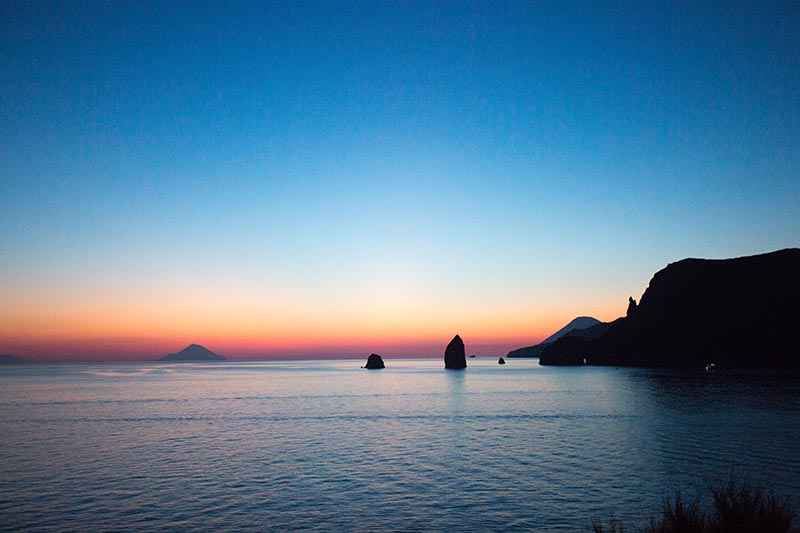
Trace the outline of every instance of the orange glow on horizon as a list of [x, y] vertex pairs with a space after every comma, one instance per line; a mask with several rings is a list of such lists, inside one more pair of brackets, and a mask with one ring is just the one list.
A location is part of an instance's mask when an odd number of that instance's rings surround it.
[[94, 329], [80, 323], [78, 327], [53, 330], [37, 334], [0, 331], [0, 345], [3, 351], [36, 361], [151, 360], [179, 350], [191, 343], [200, 344], [231, 359], [249, 359], [295, 357], [308, 358], [346, 356], [381, 352], [387, 355], [424, 356], [438, 356], [453, 335], [458, 334], [464, 338], [469, 353], [480, 355], [503, 355], [509, 350], [538, 343], [572, 319], [553, 317], [504, 324], [504, 329], [480, 319], [464, 320], [457, 326], [454, 320], [443, 320], [436, 324], [410, 321], [397, 324], [364, 321], [350, 323], [345, 320], [317, 323], [282, 324], [278, 327], [258, 329], [255, 324], [233, 328], [225, 321], [212, 321], [197, 323], [171, 322], [170, 327], [143, 328], [134, 334], [117, 323], [95, 324]]
[[[130, 292], [113, 299], [101, 292], [90, 292], [80, 297], [71, 293], [56, 296], [40, 290], [16, 294], [0, 326], [0, 353], [9, 353], [33, 360], [152, 360], [196, 342], [231, 359], [245, 358], [341, 356], [382, 351], [386, 353], [427, 356], [437, 356], [454, 334], [462, 335], [469, 352], [481, 355], [501, 355], [512, 349], [535, 344], [559, 329], [576, 316], [586, 313], [586, 302], [553, 298], [554, 304], [531, 304], [522, 298], [512, 302], [502, 299], [429, 301], [397, 296], [390, 301], [322, 299], [311, 304], [303, 299], [280, 298], [287, 303], [253, 297], [248, 299], [228, 297], [212, 302], [204, 296], [177, 298], [159, 298], [157, 304], [135, 296]], [[612, 320], [620, 316], [626, 302], [607, 305], [594, 301], [592, 315], [601, 320]]]

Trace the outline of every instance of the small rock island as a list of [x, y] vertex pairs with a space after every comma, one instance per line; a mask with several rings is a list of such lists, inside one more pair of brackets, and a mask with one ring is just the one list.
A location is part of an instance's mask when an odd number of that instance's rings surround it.
[[373, 353], [368, 358], [366, 364], [363, 368], [370, 369], [384, 369], [385, 367], [384, 361], [383, 361], [381, 355]]
[[450, 369], [459, 370], [467, 367], [465, 351], [465, 347], [463, 342], [459, 335], [456, 335], [447, 346], [444, 355], [445, 369]]
[[226, 359], [222, 356], [217, 354], [198, 344], [192, 344], [177, 353], [169, 354], [158, 360], [160, 361], [169, 362], [183, 362], [214, 361], [225, 361]]

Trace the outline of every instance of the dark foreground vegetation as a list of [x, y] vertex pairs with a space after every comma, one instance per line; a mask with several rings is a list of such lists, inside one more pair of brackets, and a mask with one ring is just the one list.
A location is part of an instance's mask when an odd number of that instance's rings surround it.
[[[746, 480], [740, 482], [732, 475], [726, 484], [711, 489], [713, 505], [713, 510], [709, 513], [702, 512], [698, 500], [688, 504], [682, 500], [679, 492], [673, 500], [665, 501], [660, 519], [651, 519], [651, 523], [639, 530], [648, 533], [777, 533], [798, 532], [795, 508], [787, 497], [778, 497], [759, 488], [751, 486]], [[627, 531], [624, 524], [612, 517], [606, 524], [595, 521], [592, 525], [593, 533], [623, 533]]]

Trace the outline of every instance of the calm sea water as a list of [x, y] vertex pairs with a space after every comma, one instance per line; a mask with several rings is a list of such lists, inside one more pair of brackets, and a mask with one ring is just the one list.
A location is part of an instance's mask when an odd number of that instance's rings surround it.
[[364, 360], [201, 364], [123, 364], [0, 367], [0, 528], [7, 530], [318, 530], [329, 531], [468, 530], [588, 531], [592, 519], [621, 518], [630, 526], [642, 524], [679, 487], [687, 497], [706, 493], [707, 487], [734, 472], [797, 500], [800, 494], [800, 380], [760, 374], [707, 374], [634, 369], [540, 367], [535, 360], [510, 360], [505, 367], [479, 357], [464, 371], [444, 371], [440, 360], [387, 360], [387, 370], [370, 371], [359, 368]]

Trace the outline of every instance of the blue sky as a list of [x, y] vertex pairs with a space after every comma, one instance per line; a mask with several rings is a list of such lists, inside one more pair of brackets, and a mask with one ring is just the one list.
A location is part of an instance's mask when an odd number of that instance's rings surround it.
[[[128, 338], [176, 349], [200, 337], [246, 356], [278, 354], [284, 349], [349, 353], [392, 337], [420, 346], [459, 332], [492, 352], [546, 336], [579, 313], [608, 320], [624, 313], [628, 295], [640, 296], [653, 272], [683, 257], [732, 257], [798, 246], [800, 233], [800, 8], [797, 3], [410, 2], [150, 3], [3, 2], [0, 167], [0, 284], [7, 310], [0, 322], [0, 342], [19, 353], [44, 353], [61, 340], [77, 347]], [[325, 331], [318, 342], [303, 346], [303, 330]]]

